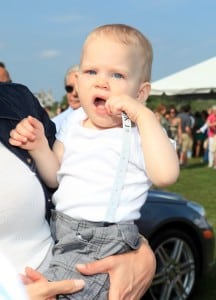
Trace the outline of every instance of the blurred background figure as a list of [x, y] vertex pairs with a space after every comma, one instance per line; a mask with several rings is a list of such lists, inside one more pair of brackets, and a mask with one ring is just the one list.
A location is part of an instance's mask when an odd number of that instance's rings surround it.
[[167, 109], [165, 105], [161, 104], [159, 104], [155, 109], [155, 111], [154, 112], [158, 120], [162, 126], [166, 131], [167, 133], [168, 131], [168, 120], [169, 116], [167, 114]]
[[210, 131], [208, 130], [208, 126], [207, 122], [208, 118], [212, 113], [212, 107], [209, 107], [207, 111], [203, 111], [202, 113], [204, 116], [205, 123], [198, 129], [196, 131], [197, 134], [202, 133], [205, 137], [203, 144], [203, 160], [205, 163], [209, 163], [209, 140], [210, 136], [209, 135]]
[[204, 111], [200, 112], [201, 111], [196, 111], [194, 115], [195, 122], [194, 125], [192, 133], [193, 135], [193, 149], [194, 157], [200, 157], [204, 155], [204, 151], [203, 146], [205, 138], [206, 140], [207, 134], [207, 130], [204, 131], [206, 132], [203, 132], [199, 130], [205, 123], [208, 115], [206, 115]]
[[180, 148], [182, 137], [181, 120], [177, 115], [177, 111], [175, 107], [176, 106], [170, 106], [169, 110], [168, 127], [167, 133], [170, 138], [174, 140], [175, 140], [176, 144], [176, 149], [179, 157], [179, 155]]
[[209, 149], [208, 156], [208, 167], [216, 169], [216, 105], [213, 105], [207, 118], [207, 123], [208, 129], [207, 133], [208, 137], [208, 151]]
[[52, 119], [53, 122], [55, 123], [57, 132], [58, 132], [64, 119], [75, 110], [80, 107], [80, 103], [77, 91], [75, 90], [76, 74], [78, 71], [79, 67], [78, 65], [74, 65], [68, 69], [65, 76], [64, 83], [66, 94], [68, 108], [53, 118]]
[[10, 74], [9, 73], [7, 69], [6, 70], [6, 65], [2, 62], [0, 62], [0, 82], [11, 82]]
[[53, 118], [55, 115], [52, 109], [52, 106], [51, 105], [48, 105], [44, 106], [44, 108], [48, 114], [50, 118]]
[[188, 160], [188, 152], [192, 152], [193, 141], [192, 138], [192, 132], [193, 124], [192, 119], [190, 113], [190, 106], [188, 105], [183, 105], [180, 112], [177, 116], [181, 121], [181, 132], [182, 132], [181, 136], [180, 155], [180, 165], [183, 166], [187, 166]]

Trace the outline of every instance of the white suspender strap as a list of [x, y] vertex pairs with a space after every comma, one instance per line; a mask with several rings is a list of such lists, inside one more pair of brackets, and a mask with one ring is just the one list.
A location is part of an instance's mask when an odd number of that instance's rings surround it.
[[115, 214], [119, 204], [121, 193], [124, 183], [126, 173], [128, 165], [128, 161], [130, 152], [130, 148], [131, 128], [131, 121], [123, 111], [122, 115], [123, 133], [122, 148], [118, 166], [111, 193], [109, 204], [107, 209], [106, 216], [105, 220], [109, 222], [115, 222]]

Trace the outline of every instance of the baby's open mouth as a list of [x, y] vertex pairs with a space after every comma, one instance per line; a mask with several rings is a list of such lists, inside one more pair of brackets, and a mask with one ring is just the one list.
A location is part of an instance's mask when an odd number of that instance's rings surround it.
[[104, 99], [97, 97], [96, 97], [94, 101], [94, 103], [96, 107], [100, 106], [104, 106], [106, 101]]

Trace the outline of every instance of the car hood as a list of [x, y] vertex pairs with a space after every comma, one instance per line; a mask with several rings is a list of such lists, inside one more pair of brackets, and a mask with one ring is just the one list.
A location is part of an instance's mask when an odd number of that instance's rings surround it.
[[187, 200], [179, 194], [175, 193], [168, 192], [156, 189], [150, 189], [148, 193], [147, 202], [159, 202], [163, 201], [163, 203], [168, 202], [166, 203], [180, 204], [184, 205], [189, 201]]

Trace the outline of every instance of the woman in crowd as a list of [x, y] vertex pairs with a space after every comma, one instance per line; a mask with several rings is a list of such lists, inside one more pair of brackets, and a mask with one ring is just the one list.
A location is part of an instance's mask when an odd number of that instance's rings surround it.
[[166, 106], [162, 104], [160, 104], [156, 107], [155, 111], [154, 111], [157, 118], [163, 128], [167, 131], [168, 131], [168, 127], [167, 112]]
[[171, 139], [175, 140], [176, 144], [176, 149], [179, 154], [179, 152], [181, 141], [182, 135], [181, 124], [181, 120], [177, 115], [177, 111], [175, 107], [176, 106], [170, 106], [169, 111], [168, 127], [167, 131], [168, 135]]

